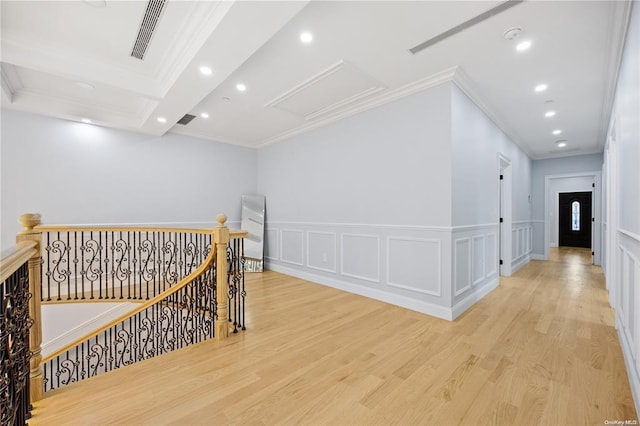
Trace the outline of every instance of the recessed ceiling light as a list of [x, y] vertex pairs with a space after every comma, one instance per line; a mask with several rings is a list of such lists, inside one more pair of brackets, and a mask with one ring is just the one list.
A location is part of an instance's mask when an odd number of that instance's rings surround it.
[[80, 82], [80, 81], [75, 83], [78, 87], [82, 87], [81, 88], [90, 90], [95, 88], [92, 84], [84, 82]]
[[160, 123], [166, 123], [167, 119], [164, 117], [157, 117], [157, 121]]
[[81, 120], [82, 122], [87, 124], [91, 124], [93, 122], [90, 119], [86, 118], [82, 118]]
[[540, 84], [535, 87], [535, 92], [542, 92], [546, 90], [547, 90], [548, 87], [547, 84]]
[[554, 111], [549, 111], [545, 113], [545, 117], [552, 117], [556, 115], [556, 112]]
[[559, 141], [558, 140], [557, 145], [559, 148], [563, 148], [567, 146], [567, 143], [564, 141]]
[[207, 76], [212, 74], [213, 72], [213, 71], [210, 67], [206, 66], [201, 66], [199, 69], [202, 74]]
[[311, 33], [307, 32], [304, 32], [300, 34], [300, 40], [304, 43], [309, 43], [313, 40], [313, 36]]
[[554, 135], [558, 135], [562, 133], [563, 132], [559, 129], [555, 129], [557, 130], [553, 130], [552, 134]]
[[200, 114], [201, 118], [205, 119], [209, 118], [209, 114], [205, 112], [204, 112]]
[[530, 48], [532, 43], [531, 41], [527, 40], [521, 42], [516, 46], [516, 50], [520, 52], [520, 51], [524, 51]]
[[247, 91], [245, 90], [247, 89], [246, 85], [240, 83], [236, 85], [236, 89], [241, 92]]

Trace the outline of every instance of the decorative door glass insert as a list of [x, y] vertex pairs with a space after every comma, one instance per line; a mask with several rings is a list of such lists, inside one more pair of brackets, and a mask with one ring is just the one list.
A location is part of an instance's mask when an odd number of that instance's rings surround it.
[[572, 231], [580, 231], [580, 203], [577, 201], [573, 201], [571, 207], [572, 205]]

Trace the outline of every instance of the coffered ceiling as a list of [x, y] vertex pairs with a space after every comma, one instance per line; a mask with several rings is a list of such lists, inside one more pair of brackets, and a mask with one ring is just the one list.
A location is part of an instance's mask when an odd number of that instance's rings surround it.
[[[477, 1], [334, 1], [114, 1], [2, 1], [2, 107], [156, 135], [168, 131], [253, 147], [263, 146], [441, 83], [452, 80], [534, 159], [602, 151], [621, 51], [631, 3], [624, 1], [535, 1], [517, 2]], [[146, 50], [142, 59], [131, 56], [138, 36]], [[410, 49], [442, 34], [441, 40], [414, 54]], [[187, 113], [196, 116], [188, 125], [175, 124]], [[505, 39], [505, 31], [517, 28], [514, 40]], [[531, 43], [529, 48], [518, 52], [516, 47], [525, 40]], [[546, 85], [546, 90], [535, 92], [539, 85]], [[301, 41], [303, 32], [312, 40]]]

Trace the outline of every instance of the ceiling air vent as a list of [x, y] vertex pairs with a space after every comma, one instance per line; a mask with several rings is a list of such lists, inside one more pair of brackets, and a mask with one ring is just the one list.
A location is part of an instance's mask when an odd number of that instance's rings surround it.
[[409, 49], [412, 54], [416, 54], [425, 49], [464, 30], [496, 15], [508, 9], [521, 3], [524, 0], [508, 0], [483, 13], [468, 20], [436, 36]]
[[177, 123], [177, 124], [184, 125], [186, 125], [190, 123], [195, 117], [195, 115], [187, 114], [186, 113]]
[[131, 56], [138, 59], [143, 60], [149, 44], [153, 36], [155, 30], [162, 15], [167, 0], [149, 0], [139, 29], [137, 38], [132, 49]]

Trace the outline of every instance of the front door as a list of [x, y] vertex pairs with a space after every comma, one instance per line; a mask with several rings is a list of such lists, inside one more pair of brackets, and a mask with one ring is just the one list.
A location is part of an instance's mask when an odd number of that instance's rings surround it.
[[592, 192], [574, 192], [570, 193], [559, 193], [559, 246], [580, 247], [591, 248], [591, 239], [592, 219], [591, 215], [592, 205]]

